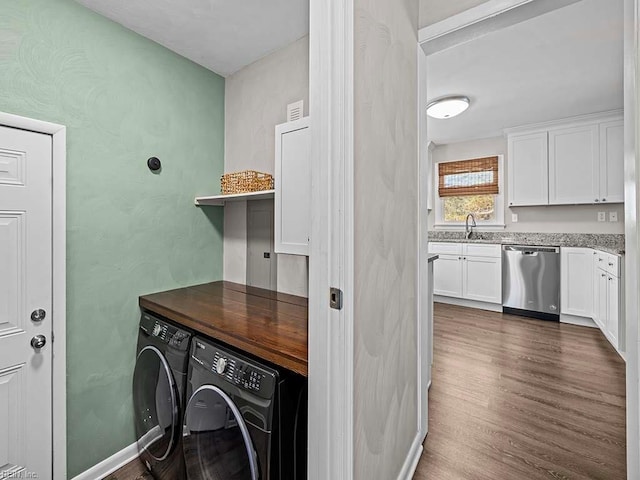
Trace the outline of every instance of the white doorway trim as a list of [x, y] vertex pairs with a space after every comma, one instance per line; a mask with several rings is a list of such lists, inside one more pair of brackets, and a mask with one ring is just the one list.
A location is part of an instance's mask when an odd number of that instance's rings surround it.
[[[639, 146], [640, 131], [638, 81], [640, 77], [638, 58], [640, 51], [638, 30], [640, 23], [640, 0], [624, 0], [625, 17], [624, 90], [625, 152], [625, 307], [627, 342], [626, 348], [627, 414], [627, 479], [640, 479], [640, 331], [638, 323], [640, 312], [640, 299], [637, 294], [640, 283], [640, 239], [638, 217], [640, 210], [640, 196], [638, 192], [640, 185], [640, 155]], [[511, 24], [524, 20], [528, 14], [520, 16], [512, 10], [530, 3], [533, 0], [490, 0], [484, 4], [420, 30], [419, 34], [420, 44], [424, 51], [433, 53], [438, 38], [449, 36], [457, 38], [458, 43], [469, 38], [462, 30], [485, 22], [484, 34], [506, 26], [496, 24], [494, 17], [508, 10]], [[546, 5], [550, 11], [574, 2], [551, 2], [540, 1], [540, 6]], [[448, 48], [457, 43], [442, 42], [443, 48]], [[426, 68], [425, 62], [418, 65], [420, 69]], [[421, 124], [426, 123], [425, 118], [420, 116]], [[422, 126], [420, 132], [426, 136]]]
[[639, 357], [640, 343], [639, 328], [640, 300], [638, 296], [640, 273], [640, 243], [638, 219], [640, 208], [638, 191], [640, 184], [640, 173], [638, 143], [640, 123], [638, 117], [638, 81], [639, 75], [638, 68], [639, 40], [638, 33], [640, 0], [624, 0], [624, 67], [625, 71], [624, 82], [625, 194], [625, 299], [626, 335], [627, 437], [627, 479], [640, 479], [640, 391], [639, 387], [640, 368]]
[[[311, 132], [312, 171], [311, 214], [312, 221], [310, 249], [309, 322], [309, 397], [308, 480], [352, 479], [354, 464], [354, 387], [353, 383], [354, 361], [354, 294], [353, 268], [354, 225], [353, 221], [354, 181], [354, 125], [354, 9], [353, 0], [310, 0], [310, 113], [313, 124]], [[344, 301], [341, 311], [329, 307], [330, 287], [341, 288]]]
[[50, 135], [52, 139], [52, 259], [53, 263], [52, 288], [52, 350], [53, 363], [52, 368], [53, 456], [53, 480], [66, 480], [66, 456], [67, 452], [66, 435], [66, 127], [51, 123], [0, 112], [0, 125]]

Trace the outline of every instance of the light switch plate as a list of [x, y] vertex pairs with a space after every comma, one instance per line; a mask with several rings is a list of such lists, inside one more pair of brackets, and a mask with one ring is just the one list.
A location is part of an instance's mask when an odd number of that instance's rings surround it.
[[618, 221], [618, 217], [617, 212], [613, 211], [614, 212], [609, 212], [609, 222], [616, 222]]
[[518, 221], [518, 214], [516, 213], [512, 213], [512, 223], [517, 223]]
[[606, 220], [606, 212], [598, 212], [598, 222], [605, 222]]

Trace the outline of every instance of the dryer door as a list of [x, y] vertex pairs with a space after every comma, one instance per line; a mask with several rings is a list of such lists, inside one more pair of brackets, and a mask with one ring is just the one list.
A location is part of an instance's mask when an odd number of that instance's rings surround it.
[[204, 385], [195, 391], [188, 402], [185, 419], [186, 429], [183, 439], [187, 476], [189, 480], [259, 480], [257, 457], [245, 422], [237, 407], [226, 393], [216, 386]]
[[162, 353], [155, 346], [147, 346], [141, 350], [138, 355], [134, 373], [133, 390], [135, 425], [139, 449], [143, 457], [148, 455], [152, 458], [142, 458], [146, 461], [161, 461], [166, 459], [174, 449], [180, 436], [179, 396], [177, 386], [170, 368]]

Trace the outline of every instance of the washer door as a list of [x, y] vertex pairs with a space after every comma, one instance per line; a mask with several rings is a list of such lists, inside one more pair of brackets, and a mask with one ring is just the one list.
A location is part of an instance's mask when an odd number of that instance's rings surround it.
[[191, 397], [186, 408], [185, 429], [183, 444], [187, 469], [187, 479], [192, 480], [259, 480], [257, 459], [245, 421], [237, 407], [226, 393], [216, 386], [204, 385], [195, 391]]
[[133, 388], [133, 396], [136, 434], [138, 441], [138, 447], [142, 456], [148, 455], [152, 458], [144, 458], [148, 461], [163, 461], [171, 454], [177, 443], [180, 432], [180, 421], [178, 400], [179, 396], [177, 386], [170, 368], [162, 353], [155, 346], [147, 346], [141, 350], [138, 355], [134, 373]]

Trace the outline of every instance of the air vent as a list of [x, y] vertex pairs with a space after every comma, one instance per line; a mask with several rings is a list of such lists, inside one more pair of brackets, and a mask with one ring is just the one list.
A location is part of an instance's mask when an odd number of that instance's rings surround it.
[[304, 106], [304, 102], [305, 101], [301, 100], [287, 105], [287, 121], [290, 122], [294, 121], [299, 120], [303, 117]]

